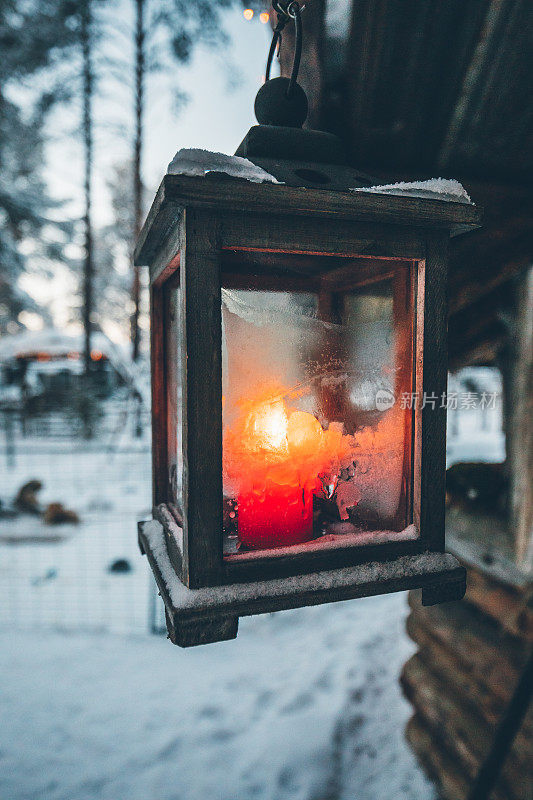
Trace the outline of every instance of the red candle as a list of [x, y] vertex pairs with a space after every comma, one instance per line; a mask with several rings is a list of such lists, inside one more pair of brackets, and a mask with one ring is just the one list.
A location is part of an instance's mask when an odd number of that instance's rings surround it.
[[248, 548], [260, 549], [294, 545], [310, 540], [313, 535], [313, 496], [321, 487], [320, 474], [340, 465], [338, 460], [352, 450], [353, 438], [342, 435], [342, 428], [333, 424], [325, 432], [314, 415], [300, 411], [289, 411], [279, 394], [275, 399], [261, 399], [241, 403], [243, 412], [224, 436], [224, 459], [226, 472], [231, 475], [238, 486], [238, 531], [241, 542]]
[[313, 528], [313, 493], [300, 487], [282, 486], [271, 484], [259, 493], [240, 494], [238, 498], [238, 530], [239, 538], [244, 545], [253, 549], [265, 549], [302, 543], [312, 538]]

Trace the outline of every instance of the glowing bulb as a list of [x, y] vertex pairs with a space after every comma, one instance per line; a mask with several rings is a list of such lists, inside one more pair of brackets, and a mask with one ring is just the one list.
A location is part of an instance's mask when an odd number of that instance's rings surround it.
[[244, 18], [248, 21], [252, 20], [254, 13], [253, 9], [248, 8], [243, 10], [243, 14]]
[[269, 13], [267, 12], [262, 12], [260, 15], [260, 22], [264, 24], [268, 23], [269, 19]]

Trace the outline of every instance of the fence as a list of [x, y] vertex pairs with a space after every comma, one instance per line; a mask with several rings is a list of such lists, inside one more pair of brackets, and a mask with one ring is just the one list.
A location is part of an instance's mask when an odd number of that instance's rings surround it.
[[[12, 409], [0, 415], [4, 435], [0, 449], [0, 624], [37, 628], [44, 626], [71, 629], [104, 630], [123, 633], [157, 631], [164, 627], [160, 602], [146, 562], [139, 554], [136, 541], [137, 521], [149, 515], [151, 502], [150, 427], [148, 414], [144, 412], [140, 418], [132, 406], [124, 403], [105, 408], [93, 439], [83, 439], [63, 414], [24, 420]], [[41, 509], [55, 502], [76, 514], [80, 521], [46, 525], [41, 515], [21, 512], [14, 501], [21, 487], [29, 481], [38, 481], [43, 487], [36, 493]]]

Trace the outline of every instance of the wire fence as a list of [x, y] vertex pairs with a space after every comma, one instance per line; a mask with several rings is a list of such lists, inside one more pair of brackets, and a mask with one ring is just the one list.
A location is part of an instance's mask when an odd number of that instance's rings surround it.
[[[120, 633], [161, 632], [164, 628], [162, 605], [146, 561], [138, 552], [136, 535], [137, 521], [149, 517], [151, 504], [151, 450], [149, 413], [140, 415], [129, 404], [119, 404], [106, 409], [92, 437], [86, 440], [62, 413], [23, 420], [15, 409], [0, 414], [0, 476], [0, 624], [17, 627], [101, 630]], [[32, 514], [32, 497], [36, 504]], [[21, 494], [21, 488], [32, 487]]]

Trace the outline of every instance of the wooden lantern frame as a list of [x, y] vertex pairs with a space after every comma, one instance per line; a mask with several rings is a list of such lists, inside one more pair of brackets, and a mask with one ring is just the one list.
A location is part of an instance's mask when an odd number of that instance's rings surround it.
[[[150, 265], [154, 516], [161, 524], [169, 563], [181, 583], [178, 600], [170, 589], [162, 559], [142, 524], [138, 533], [141, 550], [147, 554], [165, 603], [171, 640], [184, 646], [235, 637], [239, 616], [319, 602], [420, 587], [424, 604], [463, 597], [466, 571], [444, 549], [444, 519], [446, 408], [429, 406], [414, 410], [412, 511], [419, 538], [330, 548], [299, 546], [279, 554], [273, 551], [243, 557], [223, 556], [222, 433], [221, 263], [236, 253], [276, 253], [363, 258], [370, 267], [397, 260], [411, 265], [414, 306], [414, 391], [442, 396], [447, 386], [447, 280], [449, 236], [479, 225], [480, 211], [470, 204], [388, 194], [329, 190], [254, 183], [219, 175], [204, 177], [166, 175], [142, 230], [136, 252], [136, 265]], [[183, 509], [175, 508], [169, 477], [169, 443], [176, 435], [176, 370], [169, 342], [173, 289], [181, 285]]]

